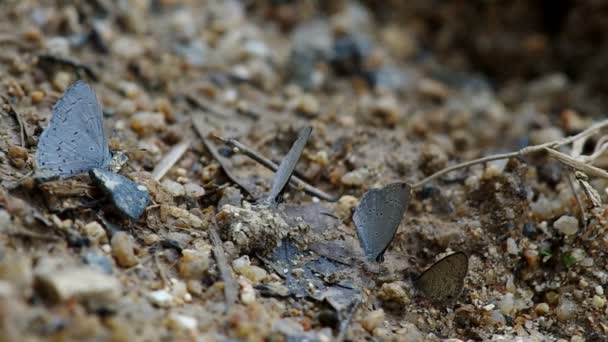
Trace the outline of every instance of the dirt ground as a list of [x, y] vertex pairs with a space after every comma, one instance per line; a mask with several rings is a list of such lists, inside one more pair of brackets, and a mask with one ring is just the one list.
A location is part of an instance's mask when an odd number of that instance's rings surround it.
[[[544, 152], [474, 165], [413, 187], [409, 206], [382, 263], [364, 261], [351, 215], [364, 192], [399, 180], [412, 184], [456, 163], [558, 140], [578, 133], [606, 118], [607, 7], [600, 2], [574, 3], [570, 2], [354, 1], [214, 1], [164, 0], [0, 1], [0, 335], [2, 341], [74, 340], [169, 341], [608, 341], [608, 264], [607, 181], [596, 174], [581, 175]], [[105, 130], [112, 151], [124, 151], [130, 159], [120, 173], [148, 189], [152, 201], [138, 221], [124, 219], [86, 175], [47, 182], [36, 181], [35, 155], [40, 134], [48, 124], [55, 101], [78, 78], [90, 84], [103, 108]], [[294, 173], [316, 192], [291, 183], [277, 209], [261, 207], [259, 200], [270, 188], [273, 172], [225, 141], [232, 138], [278, 165], [304, 126], [314, 129]], [[413, 280], [437, 260], [459, 250], [470, 256], [462, 294], [450, 305], [437, 305], [422, 295]], [[568, 156], [588, 155], [594, 167], [607, 168], [601, 133], [558, 149]]]

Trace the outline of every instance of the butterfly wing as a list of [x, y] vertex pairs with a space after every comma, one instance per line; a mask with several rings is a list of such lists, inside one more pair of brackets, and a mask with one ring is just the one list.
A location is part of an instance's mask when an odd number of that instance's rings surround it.
[[380, 189], [372, 189], [365, 193], [355, 211], [353, 218], [359, 239], [366, 256], [370, 260], [374, 260], [381, 261], [384, 252], [392, 240], [396, 232], [409, 203], [410, 195], [410, 187], [405, 183], [392, 183]]
[[464, 280], [468, 270], [468, 256], [463, 252], [458, 252], [447, 256], [438, 261], [426, 270], [416, 281], [416, 287], [428, 298], [435, 303], [444, 304], [448, 304], [456, 300], [462, 292], [464, 285]]
[[311, 127], [306, 127], [300, 131], [297, 139], [293, 144], [287, 155], [282, 160], [274, 176], [271, 189], [265, 200], [268, 203], [276, 203], [277, 199], [287, 184], [291, 176], [307, 142], [310, 136], [312, 129]]
[[104, 135], [102, 112], [94, 92], [84, 81], [77, 81], [68, 89], [53, 108], [53, 113], [49, 124], [40, 137], [36, 154], [37, 172], [41, 178], [67, 177], [87, 171], [94, 168], [106, 168], [112, 160], [106, 136]]

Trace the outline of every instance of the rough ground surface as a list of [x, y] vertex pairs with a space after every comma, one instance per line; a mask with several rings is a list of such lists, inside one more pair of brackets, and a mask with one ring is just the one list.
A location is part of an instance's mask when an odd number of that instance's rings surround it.
[[[349, 214], [365, 190], [399, 180], [413, 182], [456, 162], [556, 139], [582, 131], [605, 112], [606, 62], [605, 6], [598, 1], [579, 6], [566, 1], [546, 2], [550, 8], [517, 1], [510, 4], [413, 1], [329, 1], [152, 1], [25, 1], [0, 2], [0, 287], [0, 332], [2, 340], [242, 340], [251, 341], [307, 338], [330, 342], [344, 329], [347, 340], [437, 341], [450, 338], [459, 340], [604, 341], [608, 339], [606, 296], [608, 281], [606, 204], [594, 208], [577, 185], [588, 220], [584, 223], [567, 179], [569, 171], [544, 155], [492, 163], [454, 172], [414, 192], [412, 202], [381, 266], [365, 264]], [[93, 86], [104, 109], [105, 127], [113, 150], [125, 150], [131, 159], [121, 173], [147, 187], [154, 201], [137, 223], [117, 217], [87, 175], [39, 185], [30, 179], [37, 139], [50, 118], [52, 105], [72, 82], [80, 77]], [[304, 125], [313, 126], [312, 136], [296, 169], [297, 174], [324, 191], [342, 196], [335, 204], [313, 198], [292, 187], [277, 210], [267, 210], [254, 204], [269, 189], [272, 173], [247, 157], [235, 154], [212, 136], [238, 139], [278, 164]], [[463, 293], [454, 305], [441, 309], [418, 295], [411, 278], [450, 251], [466, 251], [471, 259]], [[227, 310], [226, 287], [210, 230], [217, 229], [237, 293], [234, 305]], [[159, 182], [150, 174], [171, 148], [188, 139], [191, 147]], [[606, 202], [606, 181], [590, 179]], [[193, 130], [194, 120], [203, 121], [203, 133]], [[349, 324], [347, 319], [356, 301], [360, 302]]]

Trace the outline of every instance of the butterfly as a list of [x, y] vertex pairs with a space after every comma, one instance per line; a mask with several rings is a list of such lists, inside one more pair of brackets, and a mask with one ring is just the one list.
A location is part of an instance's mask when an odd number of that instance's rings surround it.
[[382, 188], [369, 190], [364, 194], [355, 210], [353, 217], [360, 243], [368, 260], [375, 260], [379, 262], [383, 261], [383, 256], [385, 251], [391, 242], [398, 228], [410, 200], [410, 186], [406, 183], [401, 182], [390, 184]]
[[[56, 178], [65, 178], [89, 171], [90, 176], [111, 199], [114, 205], [120, 213], [134, 220], [139, 218], [150, 201], [147, 189], [142, 185], [138, 185], [124, 176], [107, 171], [112, 165], [113, 159], [103, 127], [102, 109], [92, 88], [83, 81], [76, 81], [65, 92], [54, 106], [50, 123], [40, 136], [35, 157], [37, 169], [35, 177], [43, 181]], [[125, 155], [117, 154], [118, 160]]]
[[466, 253], [462, 252], [457, 252], [447, 256], [436, 262], [421, 274], [415, 282], [415, 287], [433, 302], [439, 304], [449, 304], [455, 301], [461, 295], [464, 285], [464, 280], [468, 271], [468, 257]]

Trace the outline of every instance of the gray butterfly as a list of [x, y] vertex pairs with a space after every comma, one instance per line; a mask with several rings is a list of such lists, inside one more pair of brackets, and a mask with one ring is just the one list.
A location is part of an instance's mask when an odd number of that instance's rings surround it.
[[261, 202], [263, 205], [276, 206], [280, 196], [292, 175], [298, 161], [309, 138], [312, 131], [312, 127], [304, 127], [299, 133], [298, 137], [285, 157], [281, 162], [274, 176], [270, 192], [268, 194]]
[[112, 160], [107, 141], [103, 128], [102, 111], [94, 92], [84, 81], [78, 81], [69, 87], [61, 98], [52, 109], [53, 114], [49, 124], [40, 137], [36, 154], [37, 178], [44, 179], [63, 178], [86, 172], [94, 168], [108, 168]]
[[464, 285], [464, 280], [468, 270], [468, 257], [466, 253], [462, 252], [456, 252], [445, 257], [435, 263], [420, 275], [415, 284], [418, 289], [428, 298], [434, 303], [439, 304], [450, 304], [456, 300], [462, 292]]
[[370, 260], [383, 261], [383, 254], [392, 240], [396, 232], [409, 203], [410, 197], [410, 185], [401, 182], [390, 184], [380, 189], [372, 189], [365, 193], [362, 198], [353, 215], [353, 220], [355, 224], [360, 243], [365, 253], [366, 257]]
[[[112, 165], [113, 160], [103, 128], [103, 120], [101, 107], [93, 90], [84, 81], [78, 81], [69, 87], [53, 108], [52, 117], [49, 124], [40, 137], [36, 154], [36, 163], [37, 167], [36, 178], [43, 180], [68, 177], [88, 171], [92, 180], [108, 195], [118, 212], [134, 220], [139, 218], [150, 201], [148, 192], [146, 188], [133, 182], [124, 176], [107, 171]], [[115, 162], [124, 163], [125, 154], [118, 153], [115, 157]]]

